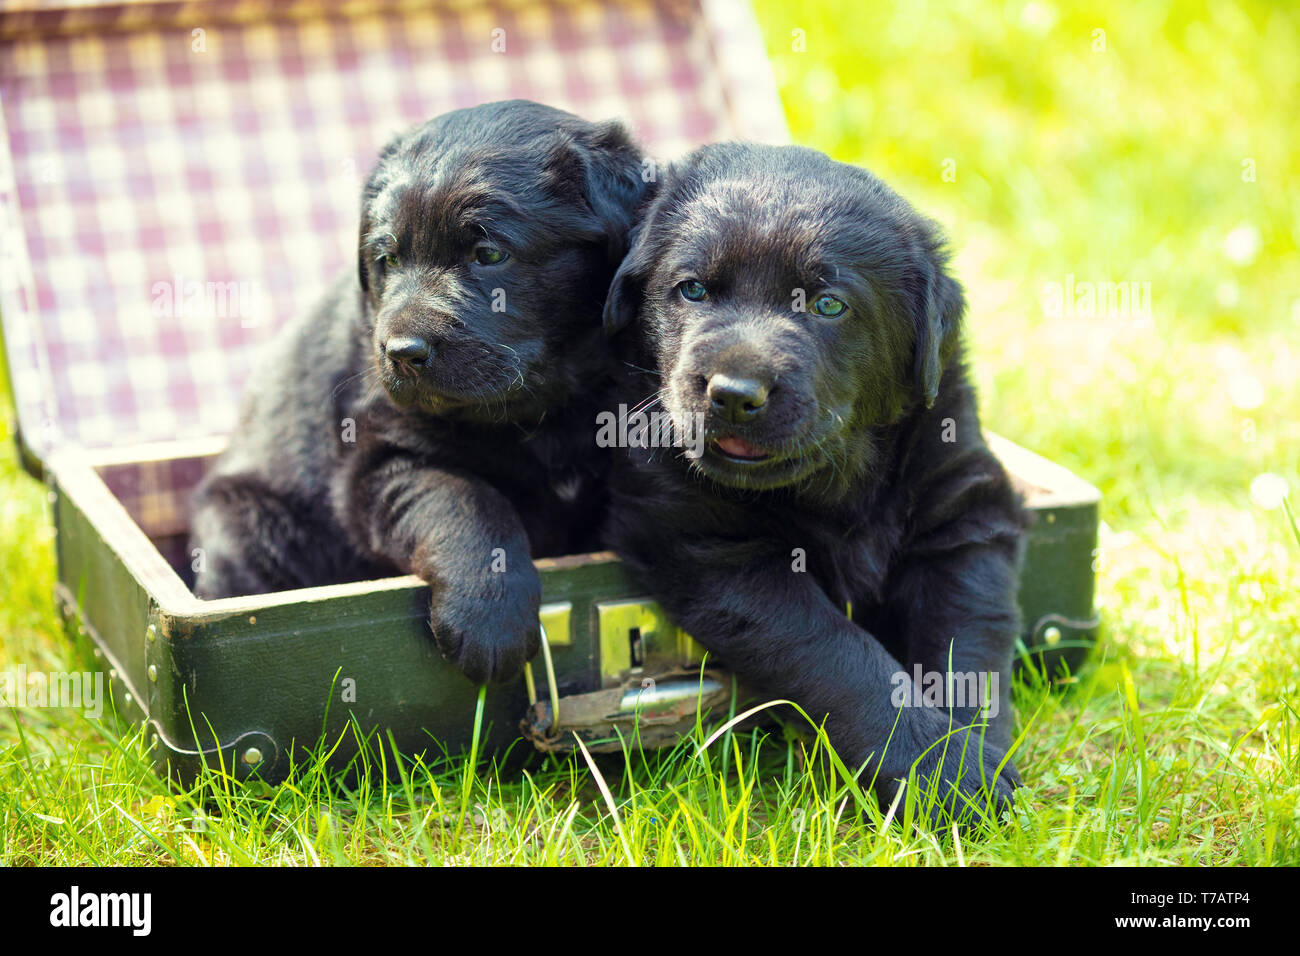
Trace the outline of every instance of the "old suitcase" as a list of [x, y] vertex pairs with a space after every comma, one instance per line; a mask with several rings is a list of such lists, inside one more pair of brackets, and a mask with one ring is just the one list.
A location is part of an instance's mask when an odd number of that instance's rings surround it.
[[[461, 752], [471, 733], [477, 690], [436, 654], [424, 622], [427, 591], [410, 577], [207, 602], [191, 595], [185, 500], [230, 431], [251, 357], [284, 319], [301, 311], [352, 257], [361, 177], [390, 133], [450, 108], [506, 97], [536, 98], [593, 118], [623, 116], [656, 155], [667, 157], [714, 138], [784, 139], [788, 134], [759, 33], [744, 0], [570, 0], [408, 3], [131, 3], [103, 6], [17, 0], [0, 18], [0, 225], [3, 229], [2, 325], [25, 463], [50, 484], [57, 532], [58, 598], [110, 677], [119, 711], [148, 725], [159, 769], [186, 776], [205, 763], [274, 780], [287, 773], [291, 751], [354, 726], [390, 737], [403, 752]], [[533, 695], [548, 699], [641, 685], [652, 674], [688, 684], [700, 651], [629, 587], [613, 555], [594, 554], [540, 561], [551, 668], [534, 677]], [[1037, 512], [1022, 582], [1026, 652], [1047, 651], [1049, 667], [1094, 636], [1092, 564], [1098, 517], [1097, 491], [1068, 472], [1001, 439], [993, 440]], [[531, 695], [523, 682], [487, 693], [485, 747], [516, 743]], [[659, 715], [660, 726], [687, 709], [677, 697]], [[333, 761], [349, 760], [356, 741], [345, 733]]]

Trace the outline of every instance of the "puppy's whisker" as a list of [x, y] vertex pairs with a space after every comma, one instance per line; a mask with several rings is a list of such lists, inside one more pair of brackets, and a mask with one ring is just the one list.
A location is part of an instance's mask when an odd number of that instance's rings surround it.
[[378, 373], [371, 365], [358, 372], [341, 380], [330, 393], [329, 400], [336, 399], [340, 391], [348, 385], [372, 372]]
[[656, 391], [638, 403], [629, 410], [629, 414], [635, 414], [645, 410], [651, 406], [658, 404], [662, 404], [662, 391]]
[[662, 378], [663, 372], [652, 369], [648, 369], [624, 360], [623, 364], [633, 369], [653, 376], [657, 378]]

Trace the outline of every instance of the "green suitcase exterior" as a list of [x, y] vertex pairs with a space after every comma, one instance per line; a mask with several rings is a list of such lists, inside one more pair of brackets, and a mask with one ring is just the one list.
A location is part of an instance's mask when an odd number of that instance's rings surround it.
[[[417, 579], [407, 577], [211, 602], [196, 600], [159, 546], [178, 557], [176, 532], [170, 542], [150, 539], [103, 482], [91, 457], [60, 454], [49, 463], [55, 498], [60, 601], [70, 622], [88, 635], [123, 716], [147, 723], [158, 772], [188, 781], [206, 764], [241, 776], [283, 780], [293, 760], [322, 740], [334, 748], [330, 765], [343, 767], [357, 754], [359, 735], [377, 735], [405, 754], [456, 755], [469, 748], [478, 690], [436, 652], [426, 625], [428, 592]], [[1096, 634], [1093, 562], [1097, 536], [1099, 494], [1071, 473], [995, 437], [992, 445], [1026, 491], [1034, 517], [1020, 583], [1026, 660], [1053, 675], [1065, 664], [1076, 666]], [[544, 614], [558, 695], [587, 693], [639, 678], [632, 643], [689, 666], [699, 659], [654, 606], [631, 587], [616, 556], [606, 553], [537, 561], [543, 584]], [[532, 750], [520, 737], [520, 722], [531, 702], [524, 682], [488, 689], [484, 712], [485, 751]], [[550, 693], [544, 673], [535, 682]]]

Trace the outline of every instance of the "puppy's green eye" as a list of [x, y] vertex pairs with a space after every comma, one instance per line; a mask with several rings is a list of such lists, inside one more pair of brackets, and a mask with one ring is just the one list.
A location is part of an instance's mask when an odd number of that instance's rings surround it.
[[381, 257], [386, 268], [391, 269], [396, 269], [400, 267], [400, 260], [395, 254], [387, 254]]
[[509, 254], [500, 248], [489, 245], [483, 244], [476, 247], [474, 251], [474, 260], [481, 266], [495, 265], [505, 261], [509, 258]]
[[682, 282], [678, 287], [681, 295], [687, 300], [696, 302], [701, 301], [707, 297], [707, 290], [703, 283], [693, 279]]
[[811, 311], [817, 315], [828, 318], [836, 318], [842, 315], [848, 307], [842, 300], [830, 295], [821, 295], [813, 301]]

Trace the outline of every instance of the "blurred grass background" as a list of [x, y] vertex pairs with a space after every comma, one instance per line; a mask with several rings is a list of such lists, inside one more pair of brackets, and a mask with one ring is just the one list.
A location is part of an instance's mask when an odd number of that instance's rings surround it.
[[[376, 824], [364, 794], [334, 801], [314, 791], [242, 794], [196, 844], [137, 755], [138, 742], [100, 735], [80, 718], [49, 712], [0, 715], [0, 862], [114, 862], [552, 860], [679, 862], [657, 830], [667, 816], [692, 818], [691, 862], [1083, 863], [1300, 864], [1300, 612], [1295, 601], [1297, 546], [1281, 510], [1251, 498], [1252, 481], [1271, 473], [1294, 485], [1300, 472], [1300, 250], [1300, 157], [1300, 7], [1287, 3], [1105, 2], [1074, 6], [1041, 2], [867, 3], [839, 0], [804, 5], [758, 0], [756, 7], [795, 139], [871, 169], [947, 229], [970, 303], [968, 331], [986, 426], [1064, 464], [1102, 489], [1104, 525], [1097, 568], [1107, 638], [1083, 672], [1055, 692], [1022, 687], [1016, 706], [1031, 730], [1018, 763], [1026, 780], [1014, 828], [965, 850], [905, 831], [867, 836], [833, 811], [838, 793], [787, 784], [772, 796], [751, 761], [736, 781], [712, 781], [705, 797], [689, 760], [615, 781], [630, 851], [589, 786], [575, 817], [556, 791], [498, 781], [484, 800], [514, 825], [496, 833], [434, 840], [394, 823], [393, 808]], [[13, 410], [5, 402], [0, 446], [0, 666], [70, 667], [52, 605], [52, 538], [43, 489], [20, 473], [12, 451]], [[1067, 281], [1149, 283], [1151, 314], [1057, 315], [1044, 290]], [[569, 858], [535, 839], [538, 826], [577, 842]], [[821, 831], [793, 825], [825, 812], [830, 823]], [[749, 785], [770, 801], [749, 813]]]
[[[1293, 4], [1088, 3], [1085, 10], [1039, 2], [873, 5], [833, 2], [797, 8], [760, 0], [758, 7], [795, 139], [874, 170], [947, 228], [971, 302], [970, 325], [988, 423], [1079, 471], [1104, 488], [1111, 516], [1130, 516], [1189, 497], [1206, 504], [1247, 506], [1246, 487], [1261, 469], [1296, 473], [1300, 434], [1295, 370], [1300, 367], [1300, 189], [1296, 135], [1300, 113], [1300, 32]], [[1043, 285], [1077, 280], [1151, 283], [1152, 322], [1047, 318], [1041, 301]], [[806, 30], [806, 53], [791, 52], [792, 30]], [[955, 182], [942, 181], [945, 159], [955, 166]], [[1254, 181], [1242, 181], [1246, 162], [1254, 163]]]

